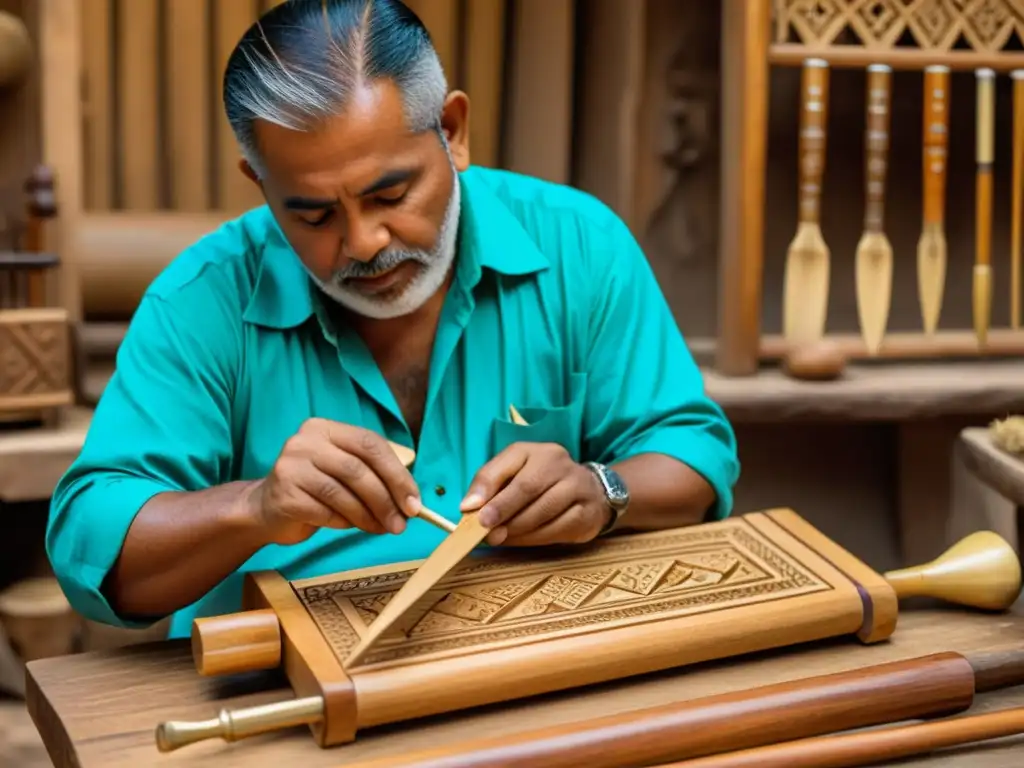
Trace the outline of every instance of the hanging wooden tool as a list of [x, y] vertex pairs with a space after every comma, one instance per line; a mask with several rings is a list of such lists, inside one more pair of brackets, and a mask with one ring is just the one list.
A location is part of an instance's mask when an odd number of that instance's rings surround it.
[[1024, 196], [1024, 70], [1014, 70], [1011, 74], [1013, 82], [1013, 167], [1011, 253], [1011, 328], [1016, 330], [1020, 328], [1021, 318], [1021, 244], [1022, 204]]
[[991, 68], [981, 68], [976, 73], [976, 248], [973, 278], [973, 316], [975, 333], [980, 347], [986, 344], [991, 312], [991, 270], [992, 181], [994, 153], [994, 89], [995, 73]]
[[936, 331], [941, 313], [946, 273], [947, 245], [944, 228], [945, 188], [948, 145], [949, 85], [949, 68], [940, 64], [926, 67], [924, 78], [923, 109], [923, 223], [917, 253], [918, 287], [924, 330], [929, 335]]
[[884, 231], [884, 207], [889, 141], [891, 86], [891, 66], [876, 64], [868, 67], [867, 80], [865, 147], [865, 201], [864, 230], [856, 249], [856, 295], [861, 330], [869, 355], [876, 355], [884, 338], [891, 304], [893, 256], [891, 245]]
[[830, 276], [830, 252], [820, 229], [820, 203], [823, 173], [825, 165], [829, 90], [829, 64], [821, 59], [808, 59], [804, 64], [802, 75], [802, 97], [799, 142], [799, 222], [796, 234], [788, 249], [784, 281], [783, 314], [784, 336], [789, 344], [796, 345], [818, 340], [824, 335], [827, 313]]

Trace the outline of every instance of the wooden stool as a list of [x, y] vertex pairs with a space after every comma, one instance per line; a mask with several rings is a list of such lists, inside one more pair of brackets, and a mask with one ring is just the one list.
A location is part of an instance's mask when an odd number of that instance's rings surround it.
[[81, 619], [72, 609], [56, 579], [52, 577], [39, 577], [18, 581], [0, 593], [0, 629], [6, 637], [6, 647], [0, 650], [0, 687], [16, 695], [24, 695], [24, 664], [36, 659], [69, 654], [75, 652], [81, 627]]

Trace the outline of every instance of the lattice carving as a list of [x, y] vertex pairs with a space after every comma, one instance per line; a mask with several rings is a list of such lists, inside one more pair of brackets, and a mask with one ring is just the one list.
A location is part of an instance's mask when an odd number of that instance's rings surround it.
[[38, 314], [30, 310], [8, 310], [0, 313], [0, 409], [6, 399], [23, 398], [58, 394], [66, 391], [69, 385], [68, 334], [67, 323], [56, 318], [34, 319]]
[[[369, 664], [410, 660], [420, 661], [441, 654], [473, 653], [520, 643], [533, 637], [570, 636], [603, 629], [716, 611], [749, 603], [831, 590], [830, 585], [768, 539], [741, 517], [714, 527], [684, 529], [656, 540], [610, 539], [599, 548], [567, 555], [563, 552], [519, 561], [514, 556], [477, 561], [470, 557], [445, 578], [400, 630], [385, 636], [366, 660]], [[413, 571], [398, 571], [307, 586], [295, 584], [296, 590], [339, 658], [343, 660], [364, 632]]]
[[972, 49], [979, 52], [997, 53], [1003, 50], [1014, 35], [1024, 42], [1024, 0], [775, 0], [775, 40], [780, 43], [796, 42], [816, 51], [833, 46], [858, 45], [871, 49], [886, 49], [912, 46], [935, 52], [945, 52], [957, 48]]

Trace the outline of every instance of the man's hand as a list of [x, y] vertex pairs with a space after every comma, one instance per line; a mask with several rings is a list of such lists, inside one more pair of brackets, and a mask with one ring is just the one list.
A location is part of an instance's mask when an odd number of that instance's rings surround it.
[[384, 438], [369, 430], [322, 419], [313, 418], [305, 422], [297, 433], [288, 440], [268, 476], [256, 485], [250, 497], [250, 508], [259, 523], [265, 526], [270, 540], [279, 544], [298, 543], [308, 538], [320, 527], [343, 529], [354, 527], [373, 534], [400, 533], [405, 529], [407, 517], [415, 513], [420, 495], [416, 483]]
[[480, 523], [492, 529], [486, 540], [490, 545], [525, 546], [582, 543], [592, 540], [608, 522], [612, 513], [600, 482], [590, 470], [578, 463], [559, 444], [522, 442], [511, 445], [480, 469], [460, 507], [463, 512], [479, 510]]

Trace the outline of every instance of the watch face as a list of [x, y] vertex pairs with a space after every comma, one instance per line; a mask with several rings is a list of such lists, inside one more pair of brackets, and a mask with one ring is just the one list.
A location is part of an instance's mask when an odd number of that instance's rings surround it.
[[609, 500], [614, 506], [621, 506], [628, 502], [629, 498], [629, 494], [624, 482], [618, 473], [607, 467], [603, 467], [603, 474], [606, 481], [606, 486], [608, 490]]

